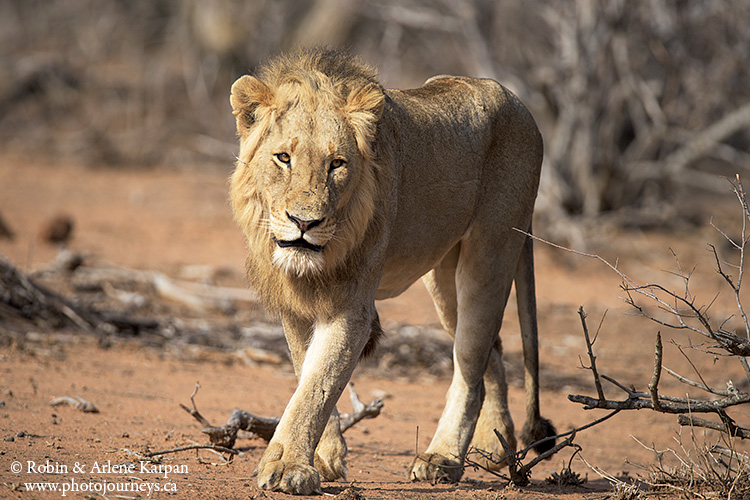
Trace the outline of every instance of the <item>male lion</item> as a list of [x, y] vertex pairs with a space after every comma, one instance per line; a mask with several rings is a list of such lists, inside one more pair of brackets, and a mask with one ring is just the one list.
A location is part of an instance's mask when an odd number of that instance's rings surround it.
[[261, 69], [258, 77], [243, 76], [233, 84], [230, 96], [240, 142], [238, 162], [230, 182], [233, 212], [248, 241], [248, 278], [269, 309], [280, 315], [299, 383], [258, 466], [259, 487], [296, 494], [320, 493], [320, 479], [330, 481], [345, 475], [346, 446], [339, 428], [336, 403], [362, 354], [370, 350], [381, 331], [374, 300], [397, 296], [422, 276], [434, 300], [443, 326], [454, 338], [454, 374], [440, 421], [429, 448], [413, 460], [409, 475], [412, 480], [460, 479], [463, 460], [470, 444], [501, 457], [505, 454], [492, 429], [499, 429], [512, 447], [516, 446], [498, 334], [512, 283], [515, 279], [522, 332], [528, 409], [522, 437], [529, 443], [546, 436], [552, 428], [539, 414], [538, 357], [532, 243], [519, 229], [529, 232], [542, 162], [542, 139], [531, 115], [514, 95], [493, 80], [441, 76], [414, 90], [385, 90], [377, 81], [375, 71], [348, 54], [328, 49], [314, 49], [278, 57]]

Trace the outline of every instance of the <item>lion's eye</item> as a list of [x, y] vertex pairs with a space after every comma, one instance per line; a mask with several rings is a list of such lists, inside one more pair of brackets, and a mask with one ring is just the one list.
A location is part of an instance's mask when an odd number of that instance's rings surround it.
[[343, 166], [346, 162], [342, 159], [335, 159], [331, 161], [330, 165], [330, 169], [332, 170], [337, 169]]
[[282, 163], [288, 166], [291, 162], [291, 158], [289, 154], [285, 152], [281, 152], [274, 155], [277, 160]]

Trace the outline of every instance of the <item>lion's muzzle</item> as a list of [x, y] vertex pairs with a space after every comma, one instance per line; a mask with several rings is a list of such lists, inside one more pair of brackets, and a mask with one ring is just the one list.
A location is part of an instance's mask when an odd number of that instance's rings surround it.
[[276, 223], [271, 237], [276, 246], [273, 256], [274, 263], [289, 273], [300, 275], [321, 272], [325, 263], [323, 251], [333, 235], [334, 225], [326, 224], [325, 217], [317, 217], [305, 218], [285, 212], [286, 218], [275, 218]]
[[287, 210], [285, 214], [288, 220], [292, 222], [294, 227], [293, 231], [286, 230], [284, 235], [280, 237], [275, 235], [273, 237], [274, 242], [281, 248], [297, 248], [320, 252], [324, 249], [325, 243], [318, 241], [313, 230], [322, 226], [324, 218], [308, 219], [304, 219], [291, 214]]

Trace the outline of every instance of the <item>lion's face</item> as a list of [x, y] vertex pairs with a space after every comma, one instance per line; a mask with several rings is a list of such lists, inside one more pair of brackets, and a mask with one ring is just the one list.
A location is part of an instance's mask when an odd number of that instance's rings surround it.
[[[302, 107], [295, 107], [282, 115], [256, 154], [253, 162], [260, 169], [265, 189], [262, 195], [266, 209], [268, 234], [274, 243], [273, 261], [279, 267], [299, 275], [323, 270], [330, 250], [329, 245], [336, 237], [338, 224], [346, 217], [347, 207], [361, 169], [366, 168], [349, 125], [341, 114], [329, 109], [320, 109], [313, 113]], [[299, 130], [294, 124], [309, 123], [315, 124], [306, 130]]]
[[[373, 172], [368, 157], [370, 137], [362, 134], [371, 130], [358, 130], [357, 115], [363, 111], [351, 109], [351, 99], [332, 93], [306, 93], [297, 82], [278, 89], [263, 97], [254, 109], [247, 127], [241, 128], [248, 117], [242, 106], [235, 107], [241, 139], [238, 168], [233, 177], [232, 184], [235, 213], [248, 235], [261, 229], [260, 242], [256, 233], [256, 243], [270, 245], [273, 264], [286, 272], [300, 276], [319, 273], [339, 263], [356, 243], [373, 212], [372, 185]], [[242, 79], [233, 86], [233, 105], [237, 103], [235, 96], [245, 95], [238, 86]], [[258, 79], [244, 84], [258, 85]], [[368, 111], [370, 121], [376, 117]], [[253, 215], [245, 219], [242, 214]]]

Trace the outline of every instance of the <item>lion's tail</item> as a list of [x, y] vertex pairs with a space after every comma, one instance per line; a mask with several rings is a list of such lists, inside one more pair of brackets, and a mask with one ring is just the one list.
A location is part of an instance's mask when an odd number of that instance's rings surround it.
[[528, 446], [541, 440], [545, 441], [534, 445], [535, 450], [540, 454], [554, 446], [555, 440], [546, 438], [556, 435], [556, 430], [549, 420], [543, 418], [540, 413], [539, 358], [537, 315], [534, 270], [533, 241], [532, 237], [527, 237], [522, 250], [515, 277], [517, 300], [522, 339], [525, 373], [526, 419], [522, 432], [522, 440]]

